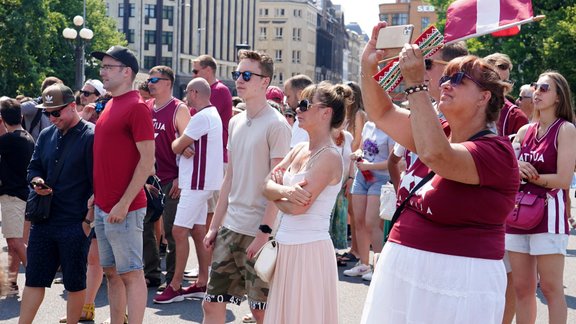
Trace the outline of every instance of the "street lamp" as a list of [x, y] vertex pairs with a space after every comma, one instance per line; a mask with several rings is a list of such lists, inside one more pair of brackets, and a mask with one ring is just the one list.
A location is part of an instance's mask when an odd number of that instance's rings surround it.
[[[85, 66], [84, 49], [85, 44], [93, 38], [94, 34], [92, 30], [84, 27], [84, 18], [78, 15], [73, 18], [73, 22], [76, 27], [74, 28], [65, 28], [62, 32], [63, 36], [67, 39], [76, 43], [74, 45], [75, 53], [75, 89], [79, 90], [83, 87]], [[76, 30], [82, 27], [79, 32]]]

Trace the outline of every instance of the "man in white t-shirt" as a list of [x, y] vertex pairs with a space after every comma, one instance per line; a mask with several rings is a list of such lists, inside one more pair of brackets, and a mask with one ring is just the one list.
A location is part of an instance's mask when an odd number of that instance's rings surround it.
[[234, 116], [229, 123], [228, 154], [228, 165], [213, 218], [204, 241], [206, 247], [213, 250], [210, 277], [203, 305], [204, 315], [203, 324], [224, 323], [226, 318], [226, 303], [239, 304], [248, 296], [249, 306], [256, 321], [262, 324], [269, 289], [268, 284], [258, 277], [254, 269], [254, 255], [268, 241], [278, 211], [274, 204], [268, 203], [262, 192], [265, 179], [270, 172], [284, 157], [289, 152], [290, 134], [290, 127], [284, 117], [267, 103], [265, 95], [273, 74], [273, 59], [266, 54], [253, 51], [240, 51], [238, 68], [232, 74], [239, 96], [246, 102], [246, 110]]
[[[197, 108], [197, 113], [191, 118], [183, 134], [172, 142], [172, 149], [175, 154], [181, 154], [188, 146], [194, 145], [194, 155], [189, 158], [180, 157], [179, 170], [179, 186], [181, 193], [172, 230], [176, 245], [176, 265], [173, 279], [163, 292], [154, 298], [154, 303], [168, 303], [183, 301], [185, 297], [203, 297], [206, 291], [210, 254], [203, 244], [203, 240], [206, 234], [206, 222], [208, 201], [212, 196], [214, 190], [219, 190], [223, 179], [223, 162], [222, 123], [217, 108], [210, 103], [211, 88], [207, 81], [201, 78], [196, 78], [189, 82], [186, 89], [188, 103]], [[196, 248], [199, 266], [199, 272], [198, 279], [189, 287], [182, 289], [181, 284], [189, 252], [188, 234], [191, 234]]]
[[[284, 86], [284, 91], [286, 98], [286, 102], [290, 108], [295, 112], [298, 107], [299, 103], [301, 99], [301, 94], [302, 90], [313, 83], [313, 82], [308, 76], [301, 74], [292, 77], [285, 81]], [[291, 141], [290, 146], [291, 148], [302, 142], [309, 142], [308, 133], [300, 127], [297, 118], [292, 126], [292, 130]]]

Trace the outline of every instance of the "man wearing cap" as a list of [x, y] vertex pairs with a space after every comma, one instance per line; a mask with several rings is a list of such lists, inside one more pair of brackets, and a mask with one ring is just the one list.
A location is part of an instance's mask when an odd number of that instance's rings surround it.
[[143, 271], [142, 252], [142, 238], [143, 224], [147, 203], [144, 186], [148, 177], [153, 173], [154, 161], [154, 130], [149, 108], [142, 100], [137, 90], [132, 90], [132, 85], [139, 68], [136, 58], [128, 48], [121, 46], [114, 46], [105, 52], [92, 52], [92, 56], [101, 61], [100, 74], [105, 88], [111, 93], [112, 97], [96, 123], [96, 135], [94, 141], [94, 193], [95, 229], [98, 241], [100, 261], [107, 278], [111, 318], [111, 323], [123, 323], [127, 306], [131, 322], [142, 323], [146, 304], [147, 290]]
[[[151, 109], [155, 135], [155, 142], [156, 174], [159, 178], [162, 186], [162, 190], [166, 195], [163, 216], [163, 221], [165, 236], [168, 242], [168, 250], [166, 256], [166, 279], [165, 284], [161, 285], [158, 290], [162, 292], [171, 281], [175, 271], [176, 253], [176, 245], [172, 231], [180, 195], [180, 190], [178, 184], [178, 168], [176, 155], [172, 150], [171, 145], [176, 138], [176, 134], [183, 134], [190, 119], [190, 114], [186, 104], [172, 96], [174, 80], [174, 72], [169, 66], [154, 66], [150, 71], [150, 77], [147, 81], [150, 93], [153, 98], [147, 102]], [[155, 237], [150, 237], [146, 239], [150, 246], [155, 244]], [[186, 156], [191, 157], [193, 151], [188, 148]], [[147, 263], [150, 261], [146, 252]]]
[[87, 217], [88, 201], [92, 194], [92, 186], [94, 125], [81, 119], [76, 110], [75, 98], [71, 89], [62, 84], [54, 84], [43, 91], [41, 105], [36, 106], [46, 114], [53, 125], [45, 129], [41, 132], [29, 165], [27, 178], [34, 190], [30, 195], [52, 195], [51, 202], [50, 215], [47, 220], [32, 224], [27, 253], [26, 281], [21, 304], [19, 323], [32, 323], [44, 296], [45, 287], [50, 287], [59, 265], [62, 269], [64, 287], [68, 291], [67, 304], [67, 317], [69, 323], [76, 323], [81, 315], [85, 295], [86, 281], [86, 268], [89, 243], [88, 235], [93, 222]]

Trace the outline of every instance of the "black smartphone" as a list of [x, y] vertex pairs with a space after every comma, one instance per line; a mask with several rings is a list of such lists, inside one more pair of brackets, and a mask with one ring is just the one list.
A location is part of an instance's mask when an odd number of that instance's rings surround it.
[[33, 185], [41, 188], [42, 189], [52, 189], [49, 186], [42, 182], [43, 183], [39, 182], [32, 182]]

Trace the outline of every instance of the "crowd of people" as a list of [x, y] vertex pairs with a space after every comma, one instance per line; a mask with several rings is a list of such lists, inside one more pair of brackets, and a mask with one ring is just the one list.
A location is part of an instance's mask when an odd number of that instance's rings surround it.
[[[495, 53], [483, 58], [469, 55], [464, 42], [445, 46], [428, 58], [417, 45], [405, 45], [399, 56], [406, 101], [397, 105], [372, 77], [378, 70], [378, 62], [391, 53], [376, 48], [376, 37], [386, 22], [376, 25], [361, 58], [361, 83], [330, 84], [297, 74], [284, 82], [283, 89], [270, 85], [274, 72], [273, 58], [262, 52], [239, 50], [237, 68], [232, 74], [238, 98], [216, 77], [217, 63], [209, 54], [193, 59], [193, 76], [182, 99], [173, 97], [174, 70], [162, 65], [151, 68], [146, 82], [133, 85], [140, 66], [132, 51], [120, 45], [91, 55], [100, 62], [100, 80], [90, 78], [76, 94], [59, 79], [51, 76], [42, 83], [42, 97], [0, 98], [0, 197], [2, 228], [10, 256], [6, 274], [0, 272], [0, 293], [20, 295], [17, 279], [20, 266], [25, 268], [19, 323], [32, 323], [40, 306], [59, 269], [67, 295], [67, 311], [60, 323], [96, 320], [95, 299], [105, 276], [111, 317], [109, 323], [143, 323], [148, 288], [158, 290], [152, 302], [165, 305], [193, 297], [202, 299], [203, 323], [225, 323], [227, 305], [248, 301], [251, 312], [242, 319], [246, 323], [339, 323], [337, 266], [347, 266], [343, 274], [371, 281], [362, 316], [361, 323], [512, 323], [534, 323], [536, 318], [535, 288], [539, 285], [547, 301], [550, 323], [567, 323], [567, 308], [562, 279], [570, 225], [576, 224], [570, 216], [569, 190], [576, 164], [576, 133], [573, 100], [567, 80], [557, 71], [544, 71], [535, 83], [521, 86], [516, 101], [507, 95], [514, 89], [510, 76], [513, 65], [507, 54]], [[506, 220], [526, 193], [547, 201], [534, 227], [520, 228]], [[259, 249], [273, 237], [277, 243], [277, 257], [273, 279], [266, 283], [254, 270]], [[379, 217], [381, 188], [391, 181], [397, 194], [397, 211], [390, 222]], [[29, 221], [27, 205], [41, 198], [51, 198], [46, 219]], [[198, 268], [187, 269], [191, 237], [195, 247]]]

